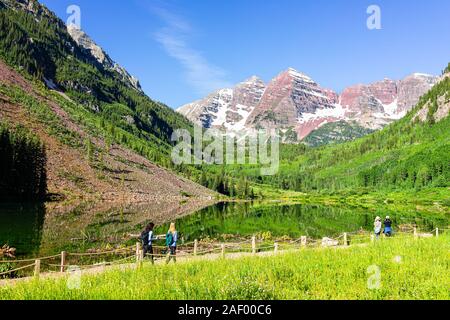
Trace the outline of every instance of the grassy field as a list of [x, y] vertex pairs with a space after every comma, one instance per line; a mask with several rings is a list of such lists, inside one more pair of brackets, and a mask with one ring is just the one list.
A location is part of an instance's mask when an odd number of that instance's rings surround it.
[[450, 274], [449, 263], [450, 234], [444, 234], [437, 238], [428, 239], [394, 238], [380, 241], [374, 244], [362, 247], [355, 246], [345, 249], [309, 249], [267, 257], [248, 257], [237, 260], [195, 261], [177, 264], [152, 266], [147, 264], [140, 270], [112, 271], [97, 275], [82, 275], [79, 289], [68, 289], [69, 280], [65, 278], [34, 281], [0, 288], [0, 299], [445, 299], [450, 300]]

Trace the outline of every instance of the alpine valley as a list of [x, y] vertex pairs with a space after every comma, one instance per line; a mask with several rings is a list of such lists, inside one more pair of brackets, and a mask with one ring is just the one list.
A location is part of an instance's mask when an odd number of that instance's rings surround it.
[[[290, 67], [268, 83], [254, 76], [232, 88], [225, 88], [176, 110], [148, 96], [145, 88], [115, 57], [118, 52], [106, 52], [103, 42], [88, 35], [96, 26], [111, 36], [109, 41], [118, 41], [102, 18], [111, 20], [100, 1], [78, 0], [87, 8], [104, 8], [85, 15], [87, 30], [66, 23], [58, 15], [37, 0], [0, 0], [0, 299], [125, 299], [129, 300], [200, 299], [260, 300], [281, 299], [448, 299], [448, 255], [450, 211], [450, 65], [447, 60], [441, 61], [444, 70], [436, 76], [416, 72], [400, 80], [385, 79], [371, 84], [350, 86], [339, 93], [323, 88], [310, 77]], [[151, 13], [141, 9], [145, 1], [117, 1], [110, 9], [131, 13], [128, 19], [115, 19], [118, 28], [128, 28], [144, 41], [149, 15], [159, 14], [169, 25], [164, 29], [176, 54], [148, 56], [143, 41], [107, 46], [129, 52], [140, 49], [157, 69], [141, 67], [148, 77], [168, 87], [168, 95], [177, 92], [172, 59], [187, 54], [203, 65], [200, 53], [189, 49], [187, 26], [166, 11]], [[222, 156], [222, 140], [202, 150], [184, 139], [210, 127], [225, 134], [278, 128], [284, 143], [264, 141], [275, 169], [270, 176], [262, 172], [268, 162], [212, 163], [194, 161], [212, 154]], [[243, 13], [257, 17], [254, 6], [230, 6], [231, 0], [192, 6], [193, 1], [175, 1], [183, 9], [196, 10], [203, 23], [218, 24], [215, 18], [222, 2], [232, 9], [231, 15]], [[209, 317], [215, 310], [185, 304], [168, 310], [167, 316], [193, 314]], [[276, 4], [280, 10], [302, 9], [302, 1], [267, 0], [257, 3], [260, 13]], [[369, 269], [375, 262], [383, 271], [383, 286], [373, 291], [368, 284]], [[374, 217], [389, 217], [384, 225], [393, 227], [392, 237], [374, 237]], [[196, 153], [182, 164], [171, 154], [179, 148]], [[253, 145], [240, 154], [245, 161], [263, 153]], [[246, 303], [221, 311], [225, 314], [245, 314]], [[435, 57], [436, 48], [427, 46], [423, 63]], [[184, 143], [176, 145], [173, 132], [182, 129]], [[270, 304], [262, 304], [253, 311], [271, 314]], [[267, 40], [263, 45], [275, 47], [272, 59], [278, 59], [279, 47]], [[66, 1], [44, 1], [50, 7], [61, 8]], [[139, 30], [134, 23], [139, 15], [145, 21]], [[397, 55], [417, 46], [397, 47]], [[259, 37], [267, 38], [261, 28], [253, 28]], [[315, 27], [305, 30], [318, 40]], [[211, 68], [201, 68], [201, 77]], [[214, 41], [224, 41], [213, 33]], [[327, 20], [313, 18], [323, 25]]]
[[[442, 151], [447, 144], [448, 86], [447, 70], [437, 77], [416, 72], [399, 81], [386, 79], [369, 85], [354, 85], [339, 93], [323, 88], [308, 76], [291, 68], [281, 73], [267, 84], [255, 75], [232, 88], [222, 89], [201, 100], [184, 106], [175, 111], [162, 103], [154, 101], [144, 93], [137, 79], [115, 61], [92, 39], [82, 30], [72, 25], [67, 26], [50, 10], [35, 0], [0, 0], [0, 39], [1, 121], [7, 136], [13, 137], [18, 128], [25, 142], [31, 137], [46, 146], [47, 156], [45, 170], [47, 181], [43, 181], [43, 168], [26, 168], [37, 174], [35, 186], [26, 186], [32, 194], [42, 195], [45, 185], [49, 195], [63, 198], [112, 200], [125, 199], [162, 203], [192, 200], [193, 205], [225, 196], [248, 199], [277, 197], [277, 190], [312, 193], [342, 192], [349, 189], [369, 188], [368, 193], [379, 189], [381, 182], [388, 189], [420, 189], [448, 184], [448, 152]], [[192, 132], [196, 124], [202, 127], [234, 132], [259, 129], [281, 129], [284, 143], [280, 150], [280, 171], [274, 177], [260, 177], [258, 168], [253, 166], [175, 165], [171, 160], [172, 134], [175, 129], [185, 129]], [[23, 170], [13, 169], [5, 177], [4, 193], [21, 198], [26, 182], [16, 174]], [[430, 156], [418, 166], [415, 159], [421, 158], [424, 151]], [[21, 144], [10, 139], [8, 150]], [[407, 186], [399, 184], [399, 180], [408, 182]], [[337, 146], [325, 146], [337, 142], [342, 143]], [[369, 187], [368, 176], [374, 179]], [[5, 166], [15, 168], [9, 161]], [[436, 151], [436, 159], [430, 157]], [[347, 166], [354, 160], [350, 170]]]

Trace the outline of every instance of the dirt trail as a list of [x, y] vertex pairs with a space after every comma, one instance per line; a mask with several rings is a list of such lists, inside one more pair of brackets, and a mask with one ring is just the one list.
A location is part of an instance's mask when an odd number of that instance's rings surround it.
[[[281, 250], [276, 252], [272, 251], [266, 251], [254, 253], [248, 252], [238, 252], [226, 253], [224, 258], [220, 253], [210, 253], [203, 255], [196, 256], [188, 255], [177, 255], [177, 264], [188, 263], [198, 261], [213, 261], [223, 259], [232, 260], [236, 260], [248, 257], [258, 257], [262, 258], [298, 252], [306, 249], [304, 248], [294, 248]], [[91, 268], [79, 271], [81, 275], [92, 275], [99, 274], [110, 271], [125, 271], [139, 268], [140, 264], [135, 262], [127, 263], [115, 265], [102, 265], [94, 266]], [[0, 286], [13, 286], [19, 283], [34, 281], [34, 277], [5, 280], [0, 280]], [[346, 249], [357, 246], [366, 246], [370, 244], [364, 243], [350, 246], [342, 246], [344, 245], [329, 247], [322, 247], [308, 248], [308, 250], [337, 250]], [[67, 277], [71, 275], [71, 273], [42, 273], [39, 278], [42, 279], [58, 279]], [[166, 262], [164, 257], [155, 261], [156, 266], [165, 264]], [[145, 265], [150, 265], [150, 260], [145, 259], [143, 263]]]

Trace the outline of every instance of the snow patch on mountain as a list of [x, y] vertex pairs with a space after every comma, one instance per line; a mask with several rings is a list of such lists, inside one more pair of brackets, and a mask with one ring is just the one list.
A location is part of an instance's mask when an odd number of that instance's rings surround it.
[[346, 109], [344, 108], [339, 104], [334, 104], [333, 108], [319, 109], [317, 110], [313, 113], [305, 113], [301, 115], [298, 119], [299, 124], [300, 123], [304, 123], [321, 118], [329, 118], [342, 119], [340, 120], [346, 119], [345, 115], [346, 113]]
[[213, 122], [212, 121], [212, 126], [222, 126], [227, 120], [227, 112], [229, 108], [232, 101], [233, 95], [233, 90], [231, 89], [223, 89], [218, 91], [218, 93], [217, 98], [215, 103], [217, 104], [217, 111], [215, 114], [215, 118]]

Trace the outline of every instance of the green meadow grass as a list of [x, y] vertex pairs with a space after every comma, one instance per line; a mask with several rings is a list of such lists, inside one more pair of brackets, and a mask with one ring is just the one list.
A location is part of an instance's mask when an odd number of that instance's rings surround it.
[[[0, 299], [441, 299], [450, 300], [450, 234], [442, 234], [439, 238], [425, 239], [399, 238], [385, 239], [369, 245], [330, 249], [308, 249], [266, 257], [247, 257], [236, 260], [194, 261], [176, 264], [151, 266], [145, 263], [141, 270], [111, 271], [96, 275], [82, 275], [79, 289], [67, 289], [68, 278], [36, 280], [0, 288]], [[379, 271], [379, 289], [368, 289], [368, 283], [375, 283], [377, 267]]]

